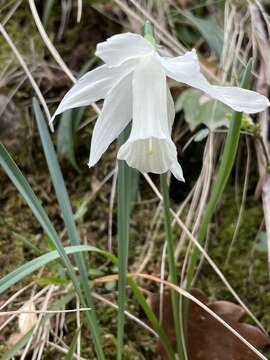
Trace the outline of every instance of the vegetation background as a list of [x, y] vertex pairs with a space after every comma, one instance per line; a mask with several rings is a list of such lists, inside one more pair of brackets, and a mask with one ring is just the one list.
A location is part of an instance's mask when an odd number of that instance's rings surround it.
[[[174, 55], [195, 47], [198, 51], [205, 71], [213, 81], [238, 83], [242, 65], [253, 55], [253, 88], [267, 95], [270, 83], [268, 67], [270, 58], [269, 29], [270, 1], [146, 0], [83, 0], [80, 14], [81, 1], [72, 0], [48, 0], [35, 2], [40, 17], [50, 39], [75, 78], [101, 63], [94, 55], [96, 44], [114, 34], [127, 31], [141, 32], [146, 18], [154, 22], [157, 39]], [[270, 216], [266, 200], [269, 195], [269, 180], [261, 168], [265, 165], [261, 138], [268, 147], [268, 119], [260, 115], [245, 119], [235, 166], [208, 232], [205, 248], [240, 297], [269, 332], [270, 328], [270, 291], [267, 241], [270, 235], [266, 220]], [[116, 221], [115, 188], [116, 144], [112, 145], [93, 169], [87, 167], [91, 135], [96, 116], [95, 110], [91, 107], [60, 117], [57, 121], [56, 130], [52, 137], [55, 144], [83, 243], [116, 252]], [[171, 205], [194, 234], [209, 193], [209, 185], [213, 182], [230, 115], [220, 104], [212, 117], [214, 102], [205, 104], [201, 94], [170, 81], [170, 86], [175, 100], [177, 113], [173, 133], [186, 179], [185, 185], [171, 178], [170, 191]], [[32, 97], [36, 95], [32, 85], [1, 29], [0, 40], [0, 141], [5, 145], [28, 180], [61, 235], [62, 242], [67, 245], [68, 239], [52, 186], [32, 110]], [[72, 82], [53, 57], [38, 30], [28, 0], [0, 0], [0, 22], [23, 59], [41, 91], [52, 114], [65, 92], [72, 86]], [[0, 279], [26, 262], [53, 249], [30, 210], [4, 172], [0, 170]], [[134, 194], [130, 233], [129, 270], [160, 276], [164, 273], [164, 234], [161, 203], [144, 177], [140, 176]], [[81, 359], [95, 359], [91, 339], [80, 323], [76, 313], [59, 313], [43, 326], [42, 332], [37, 332], [25, 354], [25, 359], [31, 359], [36, 346], [42, 359], [63, 359], [68, 351], [79, 339]], [[17, 294], [5, 310], [14, 310], [34, 299], [34, 306], [39, 309], [60, 299], [70, 288], [69, 280], [59, 262], [52, 262], [0, 295], [0, 306]], [[116, 331], [117, 311], [108, 302], [116, 303], [116, 281], [94, 286], [98, 315], [103, 331], [102, 338], [106, 359], [116, 359]], [[157, 359], [156, 339], [149, 331], [129, 317], [126, 324], [124, 359]], [[236, 301], [206, 261], [202, 259], [196, 277], [196, 288], [200, 289], [211, 302], [217, 299]], [[7, 314], [0, 317], [0, 357], [17, 345], [23, 334], [17, 317]], [[90, 278], [117, 273], [116, 267], [100, 256], [91, 253], [86, 256]], [[190, 244], [178, 225], [174, 225], [174, 234], [177, 244], [177, 259], [180, 271]], [[137, 318], [147, 323], [147, 319], [129, 291], [128, 310]], [[159, 287], [151, 282], [139, 282], [146, 295], [158, 293]], [[66, 310], [76, 308], [76, 297], [66, 304]], [[35, 316], [24, 321], [36, 324]], [[158, 186], [158, 178], [151, 175], [151, 179]], [[19, 348], [16, 359], [23, 354]], [[247, 316], [244, 321], [253, 323]]]

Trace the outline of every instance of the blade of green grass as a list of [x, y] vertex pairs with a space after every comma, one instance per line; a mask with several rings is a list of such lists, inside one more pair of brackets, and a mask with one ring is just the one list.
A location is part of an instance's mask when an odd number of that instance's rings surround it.
[[[0, 294], [7, 290], [7, 289], [35, 271], [51, 262], [61, 258], [57, 251], [52, 251], [45, 254], [24, 264], [0, 280]], [[128, 282], [133, 292], [135, 297], [143, 309], [145, 313], [152, 325], [155, 331], [159, 334], [161, 342], [168, 355], [169, 360], [174, 360], [174, 353], [171, 346], [169, 339], [160, 325], [158, 320], [153, 312], [151, 308], [145, 299], [143, 294], [136, 283], [132, 278], [128, 278]], [[108, 252], [89, 245], [83, 245], [77, 246], [65, 247], [66, 254], [73, 254], [77, 252], [84, 251], [95, 252], [105, 257], [115, 265], [117, 266], [118, 264], [117, 258], [115, 256]]]
[[76, 161], [74, 148], [75, 146], [74, 141], [75, 135], [73, 130], [74, 126], [74, 110], [67, 110], [61, 117], [60, 123], [57, 132], [57, 152], [60, 159], [66, 158], [76, 170], [80, 173], [80, 170], [78, 166]]
[[[77, 164], [76, 159], [75, 153], [75, 149], [77, 130], [83, 118], [84, 112], [85, 114], [86, 107], [82, 107], [66, 111], [62, 115], [60, 119], [59, 125], [57, 129], [57, 154], [60, 159], [66, 158], [76, 170], [80, 173], [80, 169]], [[97, 59], [94, 55], [91, 59], [85, 63], [78, 75], [79, 79], [83, 75], [93, 66]]]
[[[62, 214], [63, 219], [66, 226], [69, 239], [72, 245], [80, 245], [80, 239], [77, 231], [69, 198], [56, 154], [53, 144], [50, 137], [49, 131], [40, 107], [35, 97], [33, 100], [33, 106], [36, 119], [43, 147], [44, 152], [49, 170], [57, 198]], [[88, 281], [88, 277], [87, 268], [83, 257], [81, 253], [75, 254], [75, 259], [79, 272], [84, 293], [86, 297], [86, 306], [94, 310], [87, 312], [89, 319], [89, 323], [91, 327], [91, 331], [99, 359], [105, 359], [101, 344], [100, 331], [94, 308], [94, 304], [90, 292], [90, 287]]]
[[202, 35], [206, 40], [211, 48], [215, 53], [219, 57], [221, 57], [223, 47], [224, 35], [223, 30], [218, 24], [215, 17], [213, 15], [201, 18], [197, 16], [193, 15], [191, 11], [181, 11], [181, 14], [188, 19], [191, 23]]
[[[42, 206], [40, 202], [36, 196], [25, 178], [5, 148], [1, 143], [0, 145], [0, 165], [1, 165], [24, 199], [33, 212], [33, 213], [46, 233], [53, 243], [66, 267], [68, 271], [70, 278], [83, 306], [87, 307], [92, 308], [85, 300], [85, 298], [81, 290], [80, 284], [74, 270], [72, 265], [58, 236], [54, 228]], [[86, 314], [87, 323], [91, 332], [93, 324], [92, 323], [92, 314], [89, 313], [93, 311], [87, 311]], [[101, 355], [100, 359], [104, 359]], [[96, 329], [94, 327], [94, 332]]]
[[[2, 293], [21, 280], [35, 271], [51, 262], [60, 258], [60, 253], [56, 251], [52, 251], [36, 258], [24, 264], [2, 278], [0, 280], [0, 294]], [[66, 255], [73, 254], [80, 252], [95, 252], [100, 254], [104, 256], [115, 264], [117, 263], [117, 259], [110, 253], [99, 249], [93, 246], [87, 245], [82, 245], [78, 246], [72, 246], [64, 248]]]
[[145, 299], [144, 295], [140, 289], [139, 288], [137, 284], [132, 278], [128, 277], [127, 281], [131, 288], [136, 299], [143, 309], [148, 319], [159, 336], [161, 342], [168, 356], [168, 360], [175, 360], [175, 357], [174, 352], [172, 348], [171, 343], [159, 322], [151, 307], [149, 305]]

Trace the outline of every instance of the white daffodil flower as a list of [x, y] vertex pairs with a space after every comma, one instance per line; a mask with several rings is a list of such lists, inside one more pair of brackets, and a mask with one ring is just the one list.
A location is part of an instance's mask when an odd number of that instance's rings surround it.
[[142, 172], [150, 172], [160, 174], [170, 170], [177, 179], [184, 181], [182, 169], [177, 160], [177, 154], [176, 147], [171, 138], [171, 132], [175, 114], [174, 105], [170, 91], [167, 85], [166, 77], [170, 78], [198, 89], [210, 96], [222, 102], [236, 111], [248, 113], [255, 113], [265, 110], [269, 103], [266, 97], [255, 92], [236, 87], [211, 85], [200, 71], [200, 66], [195, 49], [179, 57], [161, 57], [153, 44], [140, 35], [131, 33], [116, 35], [97, 45], [96, 55], [103, 60], [105, 64], [85, 74], [71, 89], [63, 98], [51, 121], [59, 114], [69, 109], [82, 106], [86, 106], [100, 99], [105, 99], [101, 113], [98, 118], [93, 131], [90, 154], [89, 166], [95, 165], [105, 151], [132, 120], [132, 125], [129, 139], [120, 147], [117, 157]]

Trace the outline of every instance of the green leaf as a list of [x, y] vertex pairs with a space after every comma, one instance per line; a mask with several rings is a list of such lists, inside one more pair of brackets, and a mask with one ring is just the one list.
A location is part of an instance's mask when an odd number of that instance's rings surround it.
[[38, 221], [58, 252], [66, 266], [69, 272], [71, 279], [73, 279], [75, 288], [79, 295], [80, 290], [77, 284], [77, 279], [72, 265], [68, 257], [55, 229], [42, 206], [41, 203], [34, 193], [32, 189], [27, 181], [17, 166], [4, 146], [0, 143], [0, 164], [3, 168], [7, 174], [30, 208]]
[[[62, 115], [60, 119], [60, 123], [57, 130], [57, 152], [60, 159], [67, 159], [71, 164], [79, 173], [81, 172], [77, 164], [75, 156], [75, 146], [76, 132], [81, 122], [85, 112], [86, 108], [82, 107], [83, 108], [78, 108], [69, 110], [65, 112]], [[96, 61], [96, 57], [94, 57], [87, 62], [86, 62], [79, 74], [79, 78], [83, 75], [93, 66]]]
[[174, 351], [171, 346], [171, 342], [168, 338], [167, 334], [165, 332], [156, 316], [148, 302], [146, 300], [143, 293], [140, 289], [136, 282], [130, 277], [128, 277], [128, 283], [130, 286], [136, 299], [144, 311], [148, 319], [151, 323], [153, 327], [153, 328], [158, 334], [161, 342], [168, 356], [168, 360], [175, 360]]
[[202, 18], [195, 16], [189, 11], [184, 11], [180, 13], [183, 14], [201, 34], [207, 42], [211, 48], [218, 57], [220, 57], [222, 53], [224, 35], [223, 30], [218, 24], [216, 20], [212, 15], [204, 18]]
[[266, 253], [268, 252], [267, 234], [267, 233], [264, 231], [259, 232], [258, 241], [255, 245], [255, 250], [259, 252]]
[[73, 167], [79, 172], [81, 172], [76, 162], [74, 148], [74, 142], [75, 134], [73, 130], [74, 126], [74, 110], [67, 110], [61, 117], [59, 126], [57, 130], [57, 151], [60, 159], [67, 158]]
[[[60, 258], [60, 254], [56, 251], [52, 251], [36, 258], [24, 264], [16, 269], [12, 272], [8, 274], [4, 277], [0, 279], [0, 294], [2, 293], [21, 280], [35, 271], [53, 261]], [[94, 252], [106, 257], [107, 259], [111, 261], [115, 264], [117, 263], [117, 259], [110, 253], [99, 249], [93, 246], [87, 245], [82, 245], [76, 246], [65, 247], [64, 250], [66, 254], [73, 254], [83, 252]]]
[[58, 276], [41, 276], [43, 277], [38, 277], [35, 281], [39, 286], [54, 285], [63, 286], [68, 285], [69, 282], [66, 278]]
[[198, 125], [204, 124], [212, 131], [223, 126], [229, 127], [229, 117], [231, 116], [232, 112], [228, 107], [221, 103], [208, 97], [201, 92], [197, 90], [193, 89], [187, 89], [179, 96], [176, 102], [176, 111], [183, 110], [185, 115], [185, 119], [189, 126], [192, 132]]

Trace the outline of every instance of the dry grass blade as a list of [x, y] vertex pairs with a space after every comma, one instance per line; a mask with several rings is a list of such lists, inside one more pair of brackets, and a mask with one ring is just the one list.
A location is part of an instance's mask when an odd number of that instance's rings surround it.
[[[55, 60], [61, 68], [71, 80], [74, 84], [77, 81], [68, 67], [65, 63], [53, 44], [52, 43], [47, 34], [43, 26], [37, 11], [36, 5], [34, 0], [29, 0], [30, 9], [31, 9], [34, 20], [42, 38], [45, 44], [49, 50]], [[100, 110], [98, 106], [94, 103], [91, 105], [98, 115], [100, 111]], [[80, 5], [81, 1], [78, 1], [78, 17], [81, 13], [81, 7]]]
[[2, 35], [5, 39], [8, 44], [25, 72], [35, 92], [43, 107], [48, 120], [49, 122], [51, 118], [50, 113], [45, 100], [38, 86], [26, 64], [26, 63], [14, 44], [12, 40], [6, 31], [2, 24], [0, 24], [0, 31]]
[[[231, 293], [239, 304], [244, 308], [247, 313], [260, 328], [265, 332], [266, 332], [264, 328], [260, 322], [244, 303], [240, 298], [236, 292], [232, 287], [221, 271], [205, 250], [200, 244], [197, 240], [188, 229], [183, 222], [176, 214], [171, 208], [171, 212], [174, 218], [183, 231], [185, 232], [188, 237], [194, 244], [204, 256], [205, 258], [216, 273]], [[162, 200], [162, 196], [157, 188], [147, 173], [143, 175], [152, 189], [161, 200]]]
[[[150, 327], [144, 322], [137, 317], [130, 313], [129, 311], [125, 310], [124, 313], [128, 318], [134, 321], [140, 325], [140, 326], [148, 331], [156, 337], [158, 337], [158, 334]], [[118, 309], [118, 306], [114, 303], [102, 296], [96, 293], [93, 293], [93, 297], [116, 309]]]
[[52, 310], [25, 310], [25, 308], [24, 306], [21, 310], [17, 310], [1, 311], [0, 313], [0, 317], [2, 316], [11, 315], [30, 314], [49, 314], [68, 313], [73, 313], [87, 311], [91, 310], [91, 308], [80, 308], [64, 310], [56, 310], [58, 311]]
[[43, 26], [37, 11], [36, 5], [34, 0], [29, 0], [29, 3], [30, 7], [34, 20], [42, 38], [48, 49], [51, 53], [56, 62], [58, 63], [61, 68], [71, 80], [74, 84], [76, 81], [76, 79], [61, 57], [49, 38]]
[[80, 22], [81, 21], [82, 13], [82, 7], [83, 5], [82, 0], [78, 0], [77, 3], [77, 22]]
[[[270, 271], [270, 176], [267, 170], [269, 166], [268, 160], [270, 151], [268, 138], [269, 128], [269, 120], [267, 111], [259, 114], [259, 118], [261, 137], [261, 141], [257, 141], [256, 146], [258, 165], [262, 186], [261, 192], [267, 236], [268, 250], [268, 271]], [[263, 60], [260, 66], [260, 75], [257, 81], [256, 89], [261, 93], [267, 96], [268, 95], [270, 82], [268, 69], [269, 65], [268, 60], [270, 57], [269, 34], [266, 32], [264, 24], [260, 15], [260, 11], [264, 14], [264, 10], [260, 7], [258, 7], [254, 4], [250, 4], [249, 8], [251, 15], [254, 37], [254, 43], [253, 45], [262, 56]], [[265, 147], [266, 156], [263, 155], [262, 143]]]

